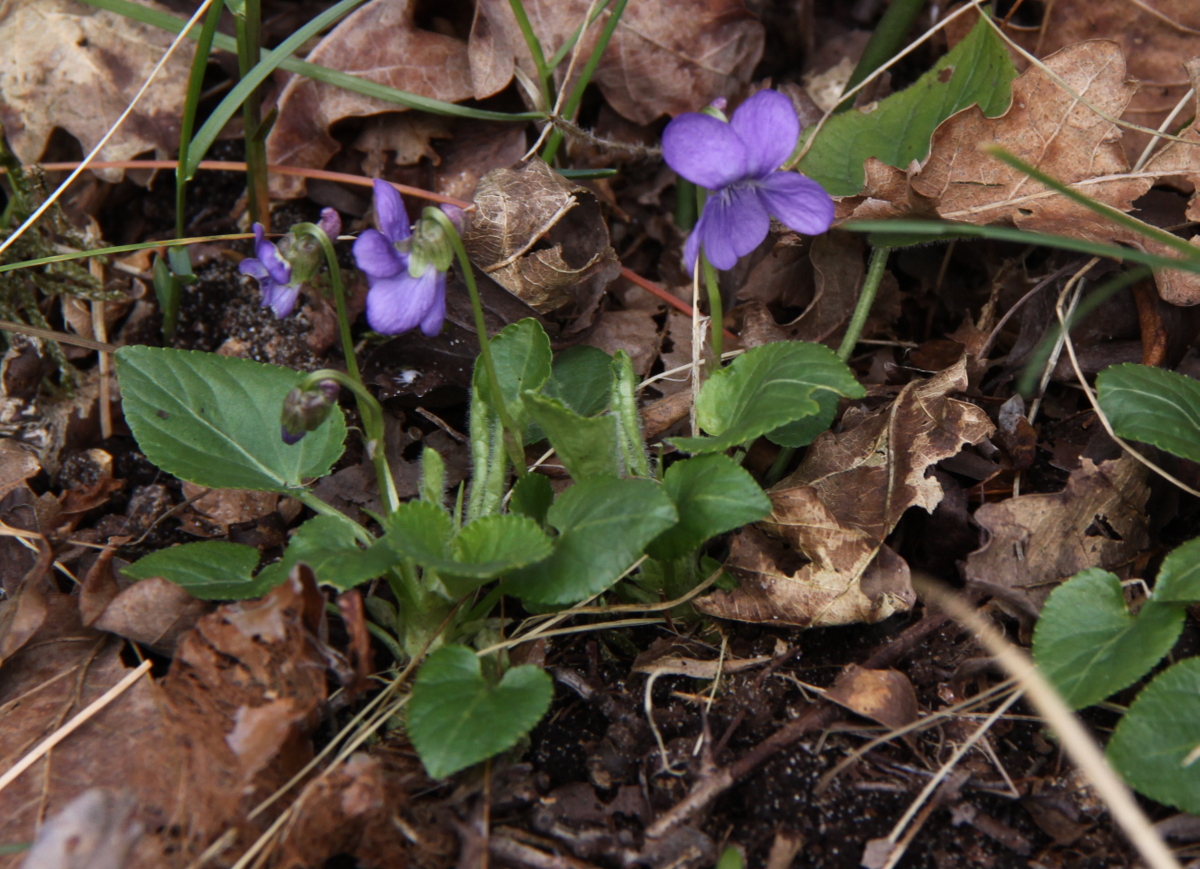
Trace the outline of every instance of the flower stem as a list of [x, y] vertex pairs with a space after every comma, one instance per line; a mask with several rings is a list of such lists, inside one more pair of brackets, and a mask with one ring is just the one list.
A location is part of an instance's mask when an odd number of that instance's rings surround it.
[[439, 209], [427, 208], [424, 214], [438, 221], [445, 231], [452, 244], [469, 293], [480, 349], [480, 357], [484, 367], [495, 410], [501, 422], [506, 450], [518, 476], [523, 476], [526, 472], [524, 453], [522, 447], [522, 433], [517, 428], [506, 406], [490, 350], [490, 341], [479, 295], [471, 264], [460, 236], [453, 222]]
[[857, 344], [872, 306], [884, 273], [890, 251], [889, 247], [873, 247], [866, 277], [848, 328], [837, 352], [838, 357], [844, 361], [848, 360]]
[[329, 269], [330, 279], [334, 294], [341, 341], [347, 369], [354, 381], [361, 385], [362, 381], [355, 354], [346, 305], [344, 286], [340, 274], [340, 270], [332, 241], [320, 226], [310, 223], [301, 223], [292, 227], [292, 232], [298, 236], [305, 234], [312, 236], [321, 244]]
[[715, 358], [714, 364], [719, 367], [723, 351], [723, 306], [716, 271], [702, 251], [699, 256], [706, 284], [710, 311], [710, 336], [712, 351]]

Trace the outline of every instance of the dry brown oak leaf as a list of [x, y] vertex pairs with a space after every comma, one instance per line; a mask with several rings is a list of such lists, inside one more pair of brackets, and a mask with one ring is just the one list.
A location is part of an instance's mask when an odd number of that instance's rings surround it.
[[[425, 97], [453, 103], [473, 96], [465, 41], [417, 28], [414, 18], [415, 0], [373, 0], [346, 17], [308, 53], [307, 61]], [[279, 116], [266, 141], [268, 162], [310, 168], [321, 168], [342, 146], [328, 133], [331, 126], [340, 120], [402, 110], [397, 104], [366, 96], [297, 75], [290, 79], [278, 99]], [[271, 194], [285, 199], [304, 195], [304, 179], [276, 175], [271, 178]]]
[[[1010, 151], [1093, 198], [1126, 212], [1159, 176], [1179, 171], [1178, 165], [1147, 166], [1145, 172], [1130, 174], [1117, 128], [1074, 97], [1036, 67], [1022, 74], [1014, 83], [1014, 101], [1008, 113], [997, 119], [986, 119], [976, 110], [968, 110], [948, 120], [935, 134], [931, 157], [912, 180], [913, 191], [936, 201], [941, 217], [976, 223], [1012, 223], [1021, 228], [1096, 241], [1125, 244], [1160, 255], [1172, 256], [1171, 250], [1137, 232], [1114, 224], [977, 150], [980, 142], [996, 141]], [[1047, 64], [1074, 91], [1109, 116], [1120, 115], [1136, 85], [1125, 80], [1124, 60], [1114, 42], [1098, 40], [1069, 47], [1047, 59]], [[1160, 295], [1170, 303], [1184, 305], [1200, 303], [1200, 279], [1187, 273], [1163, 269], [1154, 276]]]
[[[265, 598], [226, 605], [204, 618], [180, 641], [169, 673], [163, 680], [140, 679], [0, 793], [0, 842], [32, 841], [41, 811], [52, 815], [87, 788], [102, 787], [134, 797], [134, 815], [146, 832], [136, 843], [126, 869], [181, 869], [229, 825], [247, 824], [246, 813], [296, 773], [314, 755], [309, 737], [327, 697], [326, 670], [331, 651], [320, 640], [323, 600], [309, 572], [298, 571]], [[127, 674], [120, 639], [81, 625], [77, 597], [55, 594], [47, 598], [47, 616], [35, 637], [0, 668], [0, 766], [8, 768], [37, 743]], [[0, 867], [14, 866], [21, 856], [0, 859]], [[255, 824], [262, 828], [272, 819], [264, 814]]]
[[[940, 217], [977, 224], [1012, 224], [1023, 229], [1106, 243], [1119, 243], [1164, 256], [1172, 256], [1172, 249], [1098, 215], [980, 150], [982, 144], [994, 143], [1065, 184], [1102, 203], [1127, 213], [1133, 209], [1135, 200], [1149, 190], [1156, 180], [1150, 172], [1131, 174], [1118, 127], [1070, 93], [1039, 68], [1030, 68], [1013, 82], [1013, 101], [1006, 114], [988, 119], [976, 106], [965, 110], [942, 123], [934, 133], [929, 159], [909, 178], [913, 191], [933, 202]], [[1066, 47], [1044, 62], [1076, 94], [1109, 117], [1120, 117], [1137, 87], [1128, 78], [1120, 45], [1108, 40], [1095, 40]], [[1200, 303], [1200, 281], [1193, 275], [1164, 269], [1155, 276], [1160, 295], [1169, 303], [1185, 305]]]
[[[719, 96], [731, 97], [748, 83], [764, 48], [764, 28], [741, 0], [692, 0], [667, 4], [656, 0], [630, 0], [593, 77], [609, 105], [624, 117], [646, 125], [661, 115], [698, 110]], [[537, 75], [508, 0], [478, 0], [469, 43], [470, 68], [475, 98], [484, 98], [508, 86], [517, 65], [534, 81]], [[523, 6], [548, 58], [566, 44], [593, 5], [589, 0], [527, 0]], [[573, 76], [578, 75], [607, 22], [609, 13], [603, 12], [589, 28], [581, 42]], [[560, 77], [568, 68], [569, 58], [559, 67]]]
[[968, 384], [963, 360], [927, 380], [907, 384], [889, 407], [870, 412], [853, 407], [844, 415], [841, 433], [826, 432], [814, 441], [799, 469], [769, 491], [774, 507], [770, 519], [735, 536], [727, 566], [742, 580], [738, 589], [705, 596], [694, 604], [703, 612], [720, 617], [753, 622], [771, 622], [813, 627], [877, 621], [910, 608], [915, 600], [907, 564], [883, 542], [909, 507], [920, 507], [931, 513], [944, 496], [940, 483], [926, 472], [940, 460], [954, 456], [965, 443], [978, 443], [995, 428], [983, 411], [974, 405], [948, 397]]
[[[1004, 31], [1034, 56], [1044, 57], [1074, 43], [1097, 38], [1112, 39], [1120, 45], [1128, 61], [1130, 76], [1141, 85], [1122, 114], [1122, 119], [1153, 129], [1157, 128], [1188, 90], [1188, 81], [1183, 70], [1182, 61], [1200, 55], [1200, 4], [1193, 0], [1057, 0], [1043, 4], [1045, 16], [1039, 27], [1016, 27], [1010, 24]], [[1149, 135], [1127, 130], [1124, 143], [1131, 159], [1135, 159], [1147, 142]], [[1017, 67], [1023, 69], [1027, 62], [1023, 57], [1016, 57]], [[963, 25], [972, 13], [962, 19]]]
[[[79, 140], [84, 151], [89, 153], [115, 122], [168, 48], [173, 38], [169, 32], [70, 0], [0, 0], [0, 107], [0, 124], [17, 158], [25, 164], [40, 160], [54, 128], [61, 128]], [[161, 158], [169, 157], [179, 144], [179, 116], [190, 68], [190, 51], [177, 49], [122, 125], [96, 156], [99, 161], [122, 161], [152, 150]], [[123, 169], [94, 170], [106, 181], [121, 181]], [[141, 3], [154, 9], [168, 11], [152, 2]]]
[[968, 556], [965, 571], [967, 579], [993, 592], [1017, 615], [1035, 618], [1047, 596], [1059, 582], [1086, 568], [1113, 569], [1132, 560], [1148, 543], [1145, 508], [1149, 495], [1144, 466], [1127, 457], [1097, 465], [1085, 457], [1080, 468], [1073, 471], [1063, 492], [1026, 495], [979, 507], [973, 518], [987, 533], [985, 545]]

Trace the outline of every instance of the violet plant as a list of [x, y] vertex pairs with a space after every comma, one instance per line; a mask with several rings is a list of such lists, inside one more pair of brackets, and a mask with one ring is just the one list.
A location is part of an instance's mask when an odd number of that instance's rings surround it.
[[[402, 662], [427, 653], [410, 702], [409, 732], [431, 775], [444, 776], [511, 746], [535, 723], [550, 702], [550, 680], [538, 667], [508, 667], [496, 606], [506, 594], [534, 607], [562, 607], [611, 589], [632, 573], [637, 582], [623, 584], [625, 598], [660, 600], [660, 593], [684, 591], [715, 566], [700, 559], [705, 540], [766, 516], [771, 504], [753, 477], [722, 451], [821, 410], [814, 394], [858, 395], [854, 377], [825, 347], [778, 344], [789, 352], [749, 353], [707, 383], [697, 403], [712, 437], [681, 445], [696, 457], [678, 459], [665, 471], [646, 454], [637, 407], [638, 382], [629, 356], [581, 348], [553, 356], [548, 335], [535, 319], [519, 320], [489, 338], [470, 262], [459, 233], [464, 215], [429, 207], [411, 227], [402, 200], [389, 184], [376, 183], [377, 229], [364, 231], [354, 243], [355, 260], [368, 279], [367, 323], [379, 333], [438, 332], [445, 315], [446, 271], [458, 264], [481, 340], [470, 399], [471, 484], [448, 504], [442, 458], [426, 448], [418, 499], [400, 502], [384, 445], [383, 409], [360, 377], [334, 242], [338, 230], [329, 214], [320, 224], [297, 224], [276, 244], [256, 231], [255, 254], [241, 269], [260, 283], [264, 304], [281, 316], [295, 310], [299, 293], [330, 290], [336, 303], [347, 370], [325, 369], [304, 374], [239, 359], [149, 347], [122, 348], [117, 359], [126, 417], [145, 455], [169, 473], [201, 485], [273, 491], [295, 497], [318, 514], [297, 528], [280, 560], [257, 570], [258, 550], [221, 541], [187, 544], [150, 555], [128, 568], [130, 577], [163, 576], [199, 596], [220, 599], [258, 596], [284, 581], [298, 563], [308, 564], [321, 584], [344, 592], [377, 577], [390, 593], [367, 595], [368, 630]], [[308, 484], [328, 472], [343, 450], [347, 429], [336, 399], [345, 387], [357, 401], [364, 446], [379, 481], [381, 509], [372, 528], [363, 527], [315, 497]], [[574, 484], [557, 496], [545, 476], [527, 473], [525, 448], [544, 438], [557, 453]], [[486, 724], [460, 729], [471, 708], [494, 709]], [[730, 403], [725, 386], [756, 399]], [[463, 690], [444, 688], [448, 678]]]

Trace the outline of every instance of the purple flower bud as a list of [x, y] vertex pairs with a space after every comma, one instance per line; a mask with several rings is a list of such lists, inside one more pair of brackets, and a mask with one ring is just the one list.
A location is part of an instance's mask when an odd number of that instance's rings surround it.
[[664, 131], [662, 142], [664, 159], [681, 177], [712, 191], [683, 252], [689, 271], [694, 268], [700, 249], [716, 269], [730, 270], [741, 256], [751, 252], [768, 236], [771, 216], [795, 231], [812, 236], [825, 232], [832, 223], [835, 205], [819, 183], [792, 172], [779, 171], [779, 167], [792, 155], [801, 129], [791, 99], [773, 90], [762, 90], [739, 106], [728, 123], [706, 113], [685, 113], [672, 120]]
[[307, 432], [314, 430], [324, 422], [337, 402], [340, 390], [339, 384], [330, 378], [319, 381], [313, 388], [303, 390], [299, 387], [293, 388], [284, 399], [281, 415], [281, 436], [284, 442], [290, 445], [299, 442]]
[[450, 219], [456, 230], [460, 235], [464, 232], [467, 221], [467, 213], [461, 208], [452, 204], [446, 203], [442, 203], [439, 207], [444, 214]]
[[326, 234], [331, 239], [336, 239], [341, 231], [342, 226], [339, 213], [333, 208], [326, 207], [321, 211], [318, 225]]

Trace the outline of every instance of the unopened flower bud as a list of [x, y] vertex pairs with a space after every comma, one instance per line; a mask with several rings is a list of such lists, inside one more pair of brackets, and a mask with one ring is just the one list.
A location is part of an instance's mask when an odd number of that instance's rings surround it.
[[329, 379], [319, 381], [313, 388], [305, 390], [298, 387], [292, 389], [284, 399], [281, 416], [282, 440], [289, 445], [297, 443], [308, 432], [314, 430], [324, 422], [337, 402], [340, 388], [336, 381]]
[[327, 207], [322, 210], [317, 224], [326, 234], [331, 240], [336, 238], [340, 235], [342, 226], [340, 216], [336, 210], [332, 208]]
[[439, 206], [441, 211], [450, 219], [456, 230], [460, 235], [465, 231], [468, 215], [462, 208], [448, 203], [444, 203]]

